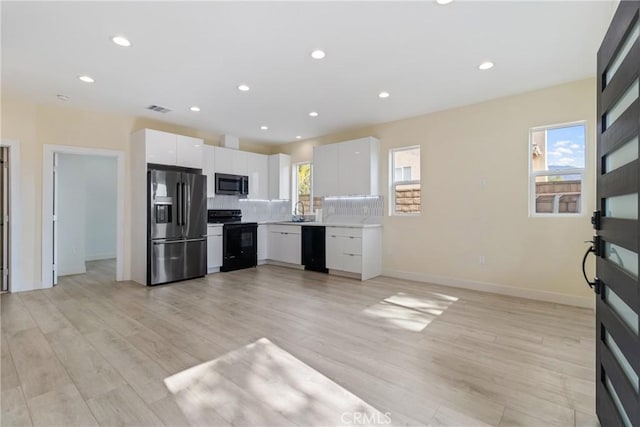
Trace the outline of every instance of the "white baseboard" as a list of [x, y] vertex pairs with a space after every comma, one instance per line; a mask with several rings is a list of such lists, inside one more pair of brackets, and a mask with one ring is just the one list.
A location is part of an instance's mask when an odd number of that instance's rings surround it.
[[22, 284], [23, 285], [16, 289], [13, 288], [9, 291], [12, 293], [16, 293], [32, 291], [46, 289], [48, 288], [43, 288], [41, 283], [33, 283], [31, 284], [26, 284], [28, 285]]
[[85, 257], [85, 261], [93, 261], [109, 259], [115, 259], [117, 254], [113, 253], [104, 253], [102, 254], [98, 254], [86, 255]]
[[288, 263], [269, 259], [267, 259], [265, 263], [265, 264], [291, 268], [300, 270], [304, 270], [304, 266], [302, 265]]
[[540, 290], [520, 288], [497, 284], [492, 283], [446, 277], [399, 270], [384, 270], [382, 275], [390, 277], [445, 286], [454, 287], [478, 291], [542, 301], [574, 306], [594, 309], [595, 305], [595, 297], [582, 297]]

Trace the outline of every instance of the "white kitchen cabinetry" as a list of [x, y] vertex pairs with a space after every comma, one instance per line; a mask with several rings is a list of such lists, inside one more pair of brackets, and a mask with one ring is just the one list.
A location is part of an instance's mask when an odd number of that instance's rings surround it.
[[214, 147], [214, 155], [215, 173], [220, 173], [240, 175], [246, 176], [248, 171], [247, 164], [247, 152], [243, 151], [219, 147]]
[[145, 148], [146, 162], [150, 163], [201, 169], [203, 168], [203, 148], [204, 142], [202, 139], [173, 134], [165, 132], [149, 129], [144, 129], [140, 131], [144, 136], [140, 140], [144, 140]]
[[378, 227], [366, 228], [326, 227], [326, 267], [334, 274], [348, 273], [348, 275], [358, 275], [362, 281], [380, 275], [382, 270], [382, 228]]
[[176, 143], [177, 149], [176, 151], [177, 157], [176, 165], [184, 167], [200, 169], [203, 169], [204, 147], [204, 141], [201, 139], [180, 135], [176, 135], [177, 139]]
[[271, 200], [290, 200], [291, 182], [291, 156], [284, 154], [276, 154], [269, 156], [269, 165], [268, 169], [269, 173], [269, 184], [268, 198]]
[[313, 147], [313, 176], [312, 183], [314, 196], [322, 197], [339, 195], [340, 191], [339, 188], [338, 165], [338, 144], [330, 144], [328, 145]]
[[314, 147], [313, 168], [313, 177], [314, 195], [322, 196], [379, 195], [378, 184], [379, 140], [372, 137], [361, 138], [361, 139]]
[[269, 224], [259, 224], [257, 232], [257, 241], [258, 263], [259, 265], [264, 264], [269, 257], [268, 246], [269, 228]]
[[203, 174], [205, 174], [207, 178], [207, 198], [211, 198], [215, 197], [215, 146], [205, 145], [204, 148], [204, 153]]
[[269, 199], [269, 157], [265, 155], [255, 153], [247, 152], [247, 165], [249, 180], [249, 193], [248, 198], [251, 199], [265, 200]]
[[301, 265], [301, 226], [289, 225], [280, 225], [272, 224], [269, 226], [268, 247], [268, 255], [270, 260], [296, 265]]
[[223, 226], [215, 226], [209, 225], [207, 228], [207, 267], [208, 273], [213, 273], [219, 271], [223, 261]]

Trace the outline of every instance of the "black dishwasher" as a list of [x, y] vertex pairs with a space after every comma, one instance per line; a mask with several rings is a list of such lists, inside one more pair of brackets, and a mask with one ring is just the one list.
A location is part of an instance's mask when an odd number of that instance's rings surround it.
[[327, 273], [328, 271], [326, 267], [326, 251], [325, 230], [325, 226], [302, 226], [302, 264], [305, 266], [305, 270], [310, 270]]

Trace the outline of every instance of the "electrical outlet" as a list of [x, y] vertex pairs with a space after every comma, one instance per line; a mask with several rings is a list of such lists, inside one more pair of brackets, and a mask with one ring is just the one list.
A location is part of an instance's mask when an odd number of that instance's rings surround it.
[[486, 261], [485, 257], [484, 255], [480, 255], [479, 258], [479, 264], [481, 265], [485, 265]]

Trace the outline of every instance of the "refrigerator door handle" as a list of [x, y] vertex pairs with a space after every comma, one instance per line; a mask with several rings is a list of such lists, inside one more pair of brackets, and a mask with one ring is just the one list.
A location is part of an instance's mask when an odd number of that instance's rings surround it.
[[181, 198], [180, 187], [180, 183], [177, 183], [176, 186], [177, 187], [176, 192], [176, 197], [177, 201], [176, 205], [177, 225], [181, 225]]
[[187, 221], [186, 220], [186, 193], [187, 195], [186, 189], [186, 185], [183, 181], [182, 186], [182, 225], [186, 225]]

